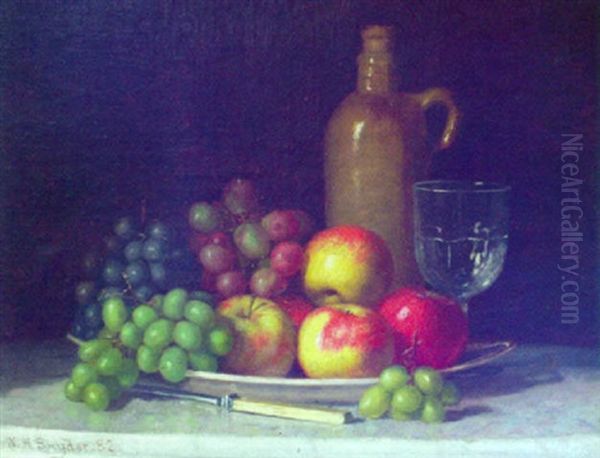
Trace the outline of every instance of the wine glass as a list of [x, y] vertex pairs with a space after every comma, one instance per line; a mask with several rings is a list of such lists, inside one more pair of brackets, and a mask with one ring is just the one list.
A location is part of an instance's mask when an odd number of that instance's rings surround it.
[[447, 181], [420, 181], [414, 185], [414, 195], [415, 253], [419, 268], [426, 282], [435, 290], [456, 299], [467, 314], [468, 300], [491, 286], [501, 273], [507, 249], [509, 220], [508, 201], [510, 187], [492, 183], [480, 182]]

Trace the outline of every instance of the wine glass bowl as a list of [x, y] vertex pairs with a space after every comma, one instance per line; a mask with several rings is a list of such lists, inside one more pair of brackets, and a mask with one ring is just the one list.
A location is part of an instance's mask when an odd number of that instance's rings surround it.
[[436, 291], [455, 298], [467, 312], [467, 301], [475, 295], [487, 289], [496, 281], [502, 270], [507, 250], [509, 219], [508, 203], [509, 187], [493, 183], [439, 180], [419, 182], [414, 184], [414, 195], [415, 253], [420, 272], [427, 283]]

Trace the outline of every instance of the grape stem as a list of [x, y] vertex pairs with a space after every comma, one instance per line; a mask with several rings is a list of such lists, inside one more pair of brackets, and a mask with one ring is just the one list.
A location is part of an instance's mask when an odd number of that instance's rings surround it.
[[147, 215], [147, 202], [145, 198], [144, 197], [141, 201], [140, 208], [140, 214], [141, 224], [144, 225], [146, 221]]
[[70, 334], [66, 334], [66, 339], [79, 346], [81, 346], [83, 343], [84, 342], [80, 339]]

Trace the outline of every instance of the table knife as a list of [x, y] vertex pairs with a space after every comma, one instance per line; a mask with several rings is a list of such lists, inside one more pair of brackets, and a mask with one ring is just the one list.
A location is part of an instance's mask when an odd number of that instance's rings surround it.
[[187, 393], [160, 387], [140, 385], [128, 390], [133, 394], [147, 395], [165, 397], [176, 399], [191, 400], [211, 404], [232, 412], [240, 412], [282, 418], [316, 422], [335, 425], [349, 423], [355, 420], [351, 412], [342, 410], [315, 406], [283, 403], [241, 398], [234, 394], [223, 396], [214, 396], [205, 394]]

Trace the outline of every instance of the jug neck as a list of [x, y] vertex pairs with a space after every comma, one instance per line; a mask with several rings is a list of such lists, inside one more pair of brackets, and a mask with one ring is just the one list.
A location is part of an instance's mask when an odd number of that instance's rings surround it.
[[357, 85], [357, 90], [360, 93], [379, 94], [391, 93], [397, 91], [397, 82], [395, 77], [394, 62], [392, 51], [392, 28], [381, 26], [369, 26], [362, 31], [363, 46], [362, 50], [357, 59], [358, 72]]

